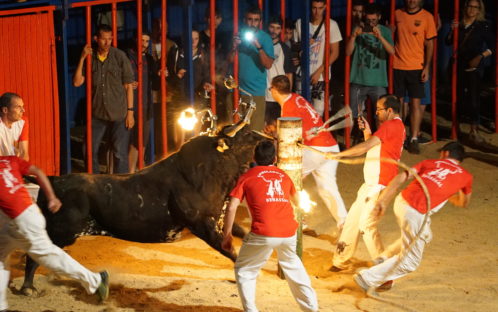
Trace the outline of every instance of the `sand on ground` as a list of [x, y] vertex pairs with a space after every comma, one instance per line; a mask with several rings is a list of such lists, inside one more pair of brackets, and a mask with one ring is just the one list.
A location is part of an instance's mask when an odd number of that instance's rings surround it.
[[[92, 270], [108, 269], [111, 274], [111, 292], [107, 302], [100, 305], [94, 295], [88, 295], [77, 282], [53, 275], [43, 268], [38, 270], [35, 280], [38, 291], [37, 296], [27, 297], [20, 294], [19, 289], [22, 282], [23, 259], [21, 251], [15, 252], [11, 258], [11, 265], [13, 281], [8, 292], [8, 300], [13, 311], [37, 312], [98, 311], [241, 311], [241, 304], [234, 278], [233, 263], [193, 235], [184, 230], [181, 240], [166, 244], [143, 244], [124, 241], [108, 237], [83, 237], [66, 249], [70, 255]], [[498, 188], [497, 155], [470, 150], [475, 157], [466, 159], [463, 165], [475, 176], [472, 202], [467, 210], [448, 205], [432, 217], [433, 240], [427, 247], [420, 267], [411, 274], [398, 280], [390, 291], [381, 293], [381, 297], [413, 311], [480, 311], [498, 311]], [[336, 241], [335, 224], [329, 212], [319, 203], [307, 220], [308, 225], [318, 233], [317, 237], [305, 235], [303, 260], [318, 296], [320, 311], [403, 311], [398, 307], [369, 298], [351, 281], [354, 269], [372, 264], [362, 241], [353, 260], [353, 270], [334, 274], [329, 271]], [[257, 305], [261, 311], [281, 312], [300, 311], [285, 282], [276, 276], [277, 262], [274, 254], [260, 273], [257, 286]], [[337, 176], [339, 187], [348, 208], [351, 204], [362, 181], [362, 166], [340, 164]], [[399, 237], [399, 228], [390, 208], [379, 226], [386, 246]], [[405, 152], [402, 161], [410, 165], [427, 158], [438, 158], [437, 150], [444, 142], [424, 146], [422, 155], [412, 155]], [[245, 209], [241, 207], [237, 218], [246, 228], [250, 225]], [[305, 186], [316, 200], [313, 179], [306, 178]], [[488, 140], [498, 147], [497, 135], [489, 135]], [[236, 239], [235, 244], [239, 247], [242, 240]]]

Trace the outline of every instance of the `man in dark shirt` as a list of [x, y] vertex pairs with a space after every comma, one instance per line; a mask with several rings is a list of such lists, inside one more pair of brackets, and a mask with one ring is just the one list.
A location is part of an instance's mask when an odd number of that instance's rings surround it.
[[[218, 116], [218, 122], [223, 124], [232, 122], [232, 109], [231, 105], [228, 105], [226, 100], [230, 93], [224, 85], [224, 79], [227, 75], [228, 63], [226, 58], [230, 48], [231, 32], [221, 30], [219, 26], [222, 22], [223, 18], [220, 11], [215, 7], [215, 17], [214, 21], [215, 31], [215, 67], [216, 79], [215, 83], [216, 93], [216, 112]], [[206, 10], [205, 15], [206, 29], [199, 31], [199, 47], [206, 52], [206, 63], [208, 63], [208, 69], [207, 74], [211, 83], [209, 70], [211, 47], [210, 43], [211, 37], [210, 25], [211, 21], [210, 14], [210, 6]]]
[[[159, 79], [159, 69], [157, 68], [157, 64], [150, 53], [148, 53], [150, 44], [150, 34], [144, 31], [142, 34], [142, 106], [143, 134], [143, 150], [144, 152], [149, 142], [150, 134], [150, 129], [153, 115], [152, 98], [152, 82]], [[138, 59], [136, 49], [136, 36], [134, 36], [134, 46], [127, 50], [127, 56], [129, 57], [134, 75], [134, 81], [132, 84], [134, 91], [134, 100], [135, 104], [134, 119], [138, 121]], [[130, 134], [129, 157], [129, 172], [131, 173], [136, 172], [138, 156], [138, 126], [132, 129]]]
[[116, 157], [114, 173], [128, 173], [128, 158], [129, 130], [134, 126], [133, 105], [133, 90], [132, 83], [134, 79], [132, 68], [129, 60], [124, 52], [111, 46], [112, 40], [112, 29], [107, 25], [99, 25], [94, 39], [97, 43], [95, 54], [90, 45], [84, 46], [73, 80], [73, 86], [78, 87], [85, 83], [84, 65], [87, 55], [91, 54], [92, 64], [92, 153], [93, 158], [92, 173], [99, 173], [98, 150], [103, 137], [107, 130], [111, 128], [111, 143]]

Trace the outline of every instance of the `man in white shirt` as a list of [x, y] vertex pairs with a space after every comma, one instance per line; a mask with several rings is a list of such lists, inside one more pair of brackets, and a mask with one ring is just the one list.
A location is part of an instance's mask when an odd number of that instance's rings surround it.
[[29, 162], [28, 143], [28, 120], [22, 117], [25, 111], [24, 107], [24, 103], [21, 97], [17, 94], [9, 92], [5, 92], [0, 98], [0, 156], [17, 156]]
[[[314, 108], [319, 114], [323, 116], [324, 110], [324, 92], [325, 88], [323, 72], [327, 72], [330, 78], [330, 65], [334, 63], [338, 58], [339, 54], [339, 43], [342, 39], [338, 24], [332, 19], [329, 20], [330, 29], [329, 48], [329, 64], [324, 64], [325, 42], [325, 24], [323, 26], [326, 7], [325, 0], [311, 0], [311, 11], [312, 15], [309, 27], [310, 53], [309, 52], [310, 66], [310, 81], [312, 89], [312, 100]], [[298, 42], [303, 40], [301, 33], [301, 21], [299, 18], [296, 23], [294, 38]], [[301, 84], [296, 81], [296, 89], [300, 94], [302, 89]]]
[[[274, 60], [270, 69], [267, 69], [267, 85], [270, 86], [273, 78], [279, 75], [286, 75], [290, 81], [292, 86], [292, 75], [294, 66], [292, 65], [290, 48], [279, 39], [282, 31], [282, 21], [280, 17], [275, 16], [270, 19], [268, 23], [268, 32], [272, 39], [274, 51]], [[265, 118], [266, 124], [273, 124], [280, 115], [280, 106], [273, 97], [269, 89], [267, 89], [265, 94], [266, 108]]]

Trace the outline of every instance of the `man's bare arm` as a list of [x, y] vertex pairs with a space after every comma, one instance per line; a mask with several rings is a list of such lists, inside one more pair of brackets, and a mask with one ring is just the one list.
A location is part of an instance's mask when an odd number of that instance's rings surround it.
[[55, 193], [47, 177], [43, 171], [37, 167], [33, 165], [31, 165], [28, 170], [28, 174], [36, 176], [39, 185], [46, 197], [48, 202], [48, 209], [53, 213], [57, 212], [60, 208], [62, 204], [61, 204], [60, 200], [56, 197]]
[[24, 160], [27, 161], [29, 161], [29, 141], [25, 140], [27, 141], [20, 141], [19, 144], [19, 157]]
[[77, 87], [81, 86], [84, 82], [85, 81], [85, 77], [82, 71], [83, 71], [84, 62], [85, 62], [87, 55], [91, 55], [92, 54], [92, 50], [91, 45], [86, 45], [83, 50], [80, 57], [75, 73], [73, 77], [73, 86]]
[[233, 239], [232, 234], [232, 230], [235, 217], [237, 209], [240, 203], [240, 199], [235, 197], [231, 197], [231, 198], [226, 211], [225, 214], [223, 229], [223, 234], [222, 249], [229, 251], [233, 251], [232, 241]]

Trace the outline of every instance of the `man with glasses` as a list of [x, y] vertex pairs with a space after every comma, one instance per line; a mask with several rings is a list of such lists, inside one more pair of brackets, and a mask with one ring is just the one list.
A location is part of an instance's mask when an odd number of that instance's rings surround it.
[[[233, 62], [236, 50], [239, 52], [239, 81], [240, 87], [251, 94], [256, 104], [256, 109], [251, 119], [250, 128], [254, 130], [263, 130], [265, 121], [265, 94], [267, 87], [267, 70], [271, 68], [274, 60], [274, 56], [273, 43], [271, 37], [265, 32], [260, 30], [261, 20], [262, 15], [261, 11], [257, 6], [247, 11], [244, 20], [245, 24], [238, 35], [234, 36], [233, 41], [232, 49], [229, 55], [229, 62]], [[249, 97], [245, 94], [241, 92], [241, 97], [243, 101], [249, 102]]]
[[390, 55], [394, 54], [393, 40], [391, 30], [387, 27], [378, 23], [381, 17], [381, 11], [379, 6], [374, 4], [369, 4], [365, 10], [365, 19], [354, 30], [346, 45], [346, 55], [352, 55], [350, 86], [350, 90], [351, 98], [350, 105], [354, 118], [363, 115], [364, 103], [368, 95], [372, 103], [376, 103], [378, 99], [381, 95], [386, 94], [386, 89], [388, 85], [387, 68], [387, 62]]
[[376, 201], [380, 193], [398, 173], [398, 169], [395, 164], [384, 162], [380, 158], [387, 158], [398, 161], [401, 156], [405, 134], [405, 128], [399, 114], [401, 102], [395, 95], [385, 95], [380, 97], [376, 104], [376, 115], [380, 124], [379, 130], [372, 134], [369, 124], [362, 116], [358, 119], [366, 141], [340, 153], [328, 153], [327, 158], [332, 159], [338, 159], [344, 157], [360, 156], [366, 153], [366, 159], [373, 159], [364, 163], [364, 182], [358, 192], [357, 197], [349, 211], [342, 232], [338, 241], [336, 251], [330, 271], [337, 272], [348, 269], [348, 262], [355, 252], [360, 234], [361, 234], [372, 259], [383, 259], [384, 248], [377, 227], [380, 218], [373, 213]]

